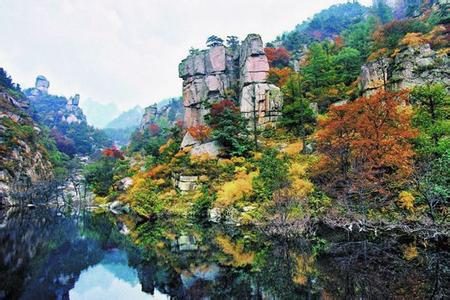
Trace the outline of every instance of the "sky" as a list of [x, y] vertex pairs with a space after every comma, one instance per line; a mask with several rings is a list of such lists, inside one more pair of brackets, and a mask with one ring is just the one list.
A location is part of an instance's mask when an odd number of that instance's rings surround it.
[[[204, 48], [207, 37], [214, 34], [224, 38], [228, 35], [235, 35], [242, 39], [249, 33], [259, 33], [265, 42], [270, 41], [283, 32], [291, 30], [299, 23], [333, 4], [342, 3], [346, 0], [154, 0], [0, 0], [0, 65], [23, 87], [33, 87], [36, 75], [44, 75], [50, 80], [50, 93], [69, 97], [79, 92], [82, 101], [89, 98], [101, 103], [114, 103], [122, 110], [138, 105], [145, 107], [162, 99], [180, 95], [182, 82], [178, 77], [178, 63], [188, 55], [189, 48]], [[372, 0], [360, 0], [362, 4], [369, 5]]]

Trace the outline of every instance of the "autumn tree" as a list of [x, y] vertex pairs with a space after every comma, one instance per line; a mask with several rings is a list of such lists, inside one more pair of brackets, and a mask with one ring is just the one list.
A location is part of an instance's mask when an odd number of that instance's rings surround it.
[[273, 67], [282, 68], [288, 66], [291, 55], [285, 48], [282, 47], [276, 48], [265, 47], [264, 50], [268, 60], [270, 66]]
[[267, 77], [268, 82], [272, 83], [278, 86], [279, 87], [281, 87], [286, 84], [287, 81], [291, 74], [295, 73], [294, 72], [291, 68], [287, 67], [283, 67], [285, 68], [271, 68], [269, 69], [268, 78]]
[[187, 132], [196, 140], [202, 142], [202, 143], [206, 141], [210, 138], [211, 133], [212, 129], [205, 125], [196, 125], [198, 126], [194, 126], [187, 129]]
[[328, 190], [332, 194], [343, 197], [352, 197], [359, 200], [368, 199], [368, 195], [372, 199], [378, 199], [381, 204], [391, 196], [394, 189], [407, 182], [413, 172], [413, 161], [414, 153], [410, 140], [418, 135], [416, 130], [411, 127], [412, 112], [406, 104], [407, 96], [405, 92], [395, 92], [380, 91], [369, 97], [363, 97], [353, 102], [339, 106], [332, 106], [326, 117], [319, 122], [319, 129], [316, 134], [318, 151], [323, 156], [319, 168], [319, 180]]

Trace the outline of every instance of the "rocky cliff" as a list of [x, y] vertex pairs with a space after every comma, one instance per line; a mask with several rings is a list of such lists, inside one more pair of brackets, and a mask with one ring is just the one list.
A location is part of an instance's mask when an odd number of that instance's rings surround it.
[[50, 127], [63, 123], [71, 124], [72, 123], [86, 123], [86, 118], [82, 110], [79, 106], [80, 99], [80, 95], [76, 94], [68, 99], [62, 97], [50, 95], [48, 91], [50, 84], [46, 77], [40, 75], [36, 77], [35, 87], [24, 91], [30, 102], [30, 107], [32, 114], [35, 114], [39, 121]]
[[183, 80], [183, 104], [185, 108], [184, 124], [187, 128], [202, 124], [204, 124], [204, 117], [208, 112], [208, 105], [221, 99], [234, 98], [239, 101], [241, 111], [248, 119], [255, 120], [260, 126], [276, 122], [281, 112], [282, 100], [279, 88], [267, 82], [269, 66], [264, 50], [263, 43], [260, 36], [255, 34], [249, 34], [238, 49], [231, 49], [221, 45], [210, 48], [191, 55], [182, 61], [179, 66], [179, 75]]
[[42, 131], [34, 121], [26, 113], [23, 108], [28, 106], [26, 101], [13, 98], [0, 87], [0, 206], [18, 204], [20, 200], [19, 196], [41, 182], [49, 181], [53, 175], [51, 162], [49, 162], [47, 152], [42, 143]]
[[149, 128], [150, 125], [156, 124], [161, 127], [172, 127], [179, 120], [183, 120], [184, 114], [184, 107], [180, 98], [171, 99], [169, 103], [158, 107], [158, 104], [154, 104], [146, 107], [139, 126], [139, 130], [142, 132]]
[[103, 132], [88, 125], [86, 118], [82, 110], [79, 106], [80, 100], [80, 96], [76, 94], [68, 99], [62, 96], [50, 95], [49, 90], [50, 82], [43, 76], [39, 75], [36, 80], [35, 87], [23, 91], [27, 97], [30, 104], [28, 111], [32, 118], [37, 122], [50, 128], [59, 150], [71, 156], [76, 155], [89, 155], [94, 151], [110, 145], [108, 138]]
[[419, 85], [437, 83], [441, 83], [447, 86], [450, 85], [450, 72], [448, 54], [432, 50], [428, 44], [412, 47], [404, 47], [393, 57], [382, 58], [368, 63], [362, 67], [361, 80], [361, 89], [365, 95], [369, 95], [386, 85], [386, 89], [395, 90], [410, 88]]

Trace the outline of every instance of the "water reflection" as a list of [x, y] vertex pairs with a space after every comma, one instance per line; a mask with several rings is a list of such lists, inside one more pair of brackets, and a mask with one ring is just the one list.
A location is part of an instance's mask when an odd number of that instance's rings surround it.
[[[137, 270], [128, 266], [128, 259], [126, 253], [117, 249], [115, 249], [105, 253], [103, 260], [94, 266], [90, 267], [86, 270], [82, 271], [73, 289], [69, 293], [70, 299], [149, 299], [149, 295], [142, 291], [142, 287], [139, 280]], [[158, 292], [152, 297], [155, 299], [168, 299], [168, 297]]]
[[226, 298], [245, 299], [323, 299], [446, 298], [449, 294], [449, 257], [446, 240], [431, 244], [410, 236], [401, 236], [397, 238], [352, 237], [324, 231], [319, 239], [271, 240], [249, 229], [237, 228], [200, 227], [186, 220], [167, 220], [151, 223], [138, 224], [131, 218], [124, 216], [117, 218], [106, 213], [72, 212], [61, 212], [50, 209], [18, 210], [0, 211], [0, 299], [205, 299], [222, 299]]

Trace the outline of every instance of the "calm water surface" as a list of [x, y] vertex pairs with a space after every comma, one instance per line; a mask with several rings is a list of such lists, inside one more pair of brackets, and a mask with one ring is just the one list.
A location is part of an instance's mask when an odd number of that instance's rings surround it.
[[44, 208], [0, 210], [0, 299], [231, 299], [445, 299], [449, 295], [449, 256], [445, 240], [435, 244], [426, 243], [414, 237], [404, 236], [395, 239], [367, 237], [350, 237], [330, 232], [323, 232], [322, 237], [312, 241], [299, 238], [293, 241], [267, 239], [253, 231], [233, 228], [202, 227], [186, 221], [170, 221], [137, 224], [127, 216], [116, 217], [106, 213], [75, 212]]

